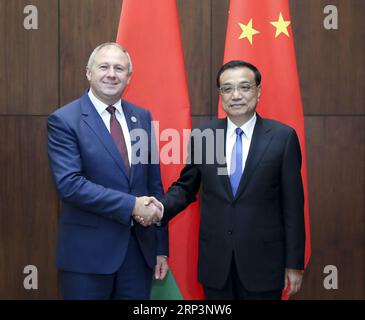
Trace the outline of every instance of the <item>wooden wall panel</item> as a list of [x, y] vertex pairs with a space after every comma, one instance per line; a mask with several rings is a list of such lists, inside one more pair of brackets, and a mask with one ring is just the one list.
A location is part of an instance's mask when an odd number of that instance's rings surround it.
[[[363, 115], [365, 111], [365, 24], [363, 19], [365, 12], [365, 1], [353, 0], [336, 0], [330, 1], [320, 0], [310, 0], [304, 1], [290, 0], [299, 76], [305, 114], [331, 115], [335, 114], [352, 115]], [[338, 6], [339, 26], [338, 30], [326, 30], [323, 25], [324, 16], [323, 9], [329, 4]]]
[[85, 89], [88, 88], [88, 82], [85, 75], [86, 71], [85, 69], [88, 58], [94, 48], [101, 43], [116, 40], [117, 31], [122, 1], [120, 0], [109, 0], [105, 1], [95, 0], [60, 0], [60, 72], [61, 86], [60, 95], [61, 105], [69, 102], [81, 96]]
[[184, 51], [186, 71], [191, 105], [191, 111], [192, 115], [209, 115], [211, 112], [211, 104], [210, 75], [212, 54], [211, 45], [211, 0], [178, 0], [178, 7], [183, 49]]
[[[49, 113], [58, 103], [58, 0], [35, 0], [30, 2], [25, 0], [0, 0], [0, 41], [2, 49], [0, 51], [0, 114], [23, 114], [44, 115]], [[24, 6], [31, 4], [38, 8], [38, 15], [39, 21], [38, 30], [26, 30], [23, 26], [23, 21], [26, 15], [23, 14]]]
[[205, 124], [211, 120], [212, 120], [212, 116], [208, 116], [210, 115], [206, 116], [192, 116], [192, 128], [196, 128], [200, 126]]
[[[312, 238], [312, 254], [309, 266], [304, 278], [303, 289], [297, 297], [303, 299], [365, 299], [365, 250], [364, 246], [365, 224], [365, 218], [364, 214], [365, 200], [364, 188], [365, 184], [365, 116], [361, 117], [306, 117], [307, 159], [309, 194], [310, 215]], [[323, 272], [325, 265], [335, 265], [338, 269], [338, 290], [326, 290], [323, 286], [323, 281], [326, 276]]]
[[229, 7], [229, 0], [222, 0], [216, 1], [212, 0], [212, 58], [211, 79], [212, 105], [212, 110], [211, 114], [217, 116], [218, 98], [218, 93], [216, 83], [216, 79], [217, 73], [223, 63], [224, 53], [225, 40], [227, 24], [227, 15]]
[[[0, 196], [0, 237], [1, 241], [0, 260], [0, 299], [56, 299], [58, 290], [57, 281], [57, 274], [55, 266], [55, 249], [58, 203], [50, 173], [48, 167], [46, 121], [46, 117], [0, 116], [0, 143], [1, 147], [0, 160], [1, 173]], [[35, 265], [38, 270], [38, 290], [25, 290], [22, 283], [25, 276], [22, 271], [26, 265]]]

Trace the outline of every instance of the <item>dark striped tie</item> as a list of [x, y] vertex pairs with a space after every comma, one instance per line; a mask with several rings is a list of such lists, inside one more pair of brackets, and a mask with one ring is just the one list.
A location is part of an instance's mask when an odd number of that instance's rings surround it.
[[105, 109], [111, 114], [110, 119], [110, 132], [115, 143], [120, 153], [122, 158], [125, 165], [126, 171], [129, 176], [130, 173], [130, 166], [128, 157], [128, 153], [124, 136], [122, 128], [116, 117], [115, 112], [116, 108], [113, 106], [109, 106]]

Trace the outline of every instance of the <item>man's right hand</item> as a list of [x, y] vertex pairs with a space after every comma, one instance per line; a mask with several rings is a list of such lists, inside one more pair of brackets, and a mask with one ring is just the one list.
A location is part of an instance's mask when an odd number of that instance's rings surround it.
[[145, 204], [146, 205], [154, 204], [157, 208], [159, 208], [161, 212], [163, 211], [163, 207], [162, 203], [155, 198], [156, 197], [150, 196], [152, 197], [147, 197]]
[[143, 196], [145, 197], [137, 197], [136, 199], [135, 206], [132, 213], [133, 218], [139, 223], [145, 227], [158, 222], [162, 219], [162, 213], [159, 207], [158, 207], [152, 203], [151, 202], [149, 197]]

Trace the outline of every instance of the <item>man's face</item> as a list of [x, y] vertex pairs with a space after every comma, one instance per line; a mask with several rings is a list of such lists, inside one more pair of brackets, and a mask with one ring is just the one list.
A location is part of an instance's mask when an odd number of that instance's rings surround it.
[[223, 72], [220, 77], [220, 92], [222, 100], [222, 105], [224, 110], [232, 121], [237, 121], [243, 124], [243, 123], [251, 118], [255, 111], [257, 102], [261, 92], [261, 88], [256, 86], [255, 77], [254, 72], [248, 68], [244, 67], [237, 67], [239, 68], [228, 69]]
[[105, 46], [95, 56], [92, 65], [87, 69], [86, 76], [90, 83], [90, 86], [95, 96], [108, 105], [113, 104], [119, 100], [122, 93], [129, 82], [131, 77], [128, 66], [128, 59], [124, 52], [122, 52], [117, 46]]

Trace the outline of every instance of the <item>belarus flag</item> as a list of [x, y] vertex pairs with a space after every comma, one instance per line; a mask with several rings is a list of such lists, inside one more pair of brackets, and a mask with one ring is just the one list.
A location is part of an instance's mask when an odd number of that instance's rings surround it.
[[[154, 120], [159, 122], [157, 136], [166, 129], [172, 128], [178, 130], [180, 142], [178, 147], [173, 140], [177, 136], [167, 134], [161, 135], [159, 143], [160, 150], [166, 150], [169, 146], [181, 152], [177, 164], [167, 164], [162, 161], [161, 166], [163, 184], [166, 189], [178, 178], [184, 162], [183, 156], [187, 146], [182, 143], [183, 129], [191, 129], [190, 106], [181, 41], [176, 0], [124, 0], [121, 14], [117, 40], [130, 53], [133, 65], [133, 73], [131, 82], [125, 93], [125, 99], [150, 110]], [[163, 282], [155, 281], [152, 291], [152, 299], [204, 299], [203, 290], [197, 279], [197, 271], [199, 212], [198, 204], [194, 203], [181, 214], [174, 218], [169, 225], [169, 242], [170, 250], [169, 265], [171, 271]]]

